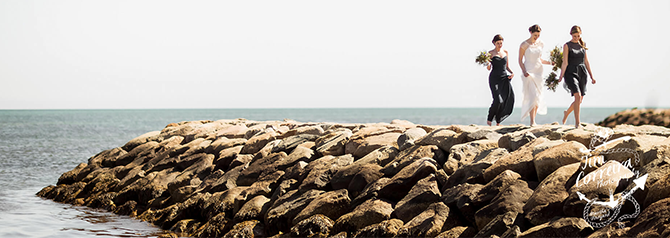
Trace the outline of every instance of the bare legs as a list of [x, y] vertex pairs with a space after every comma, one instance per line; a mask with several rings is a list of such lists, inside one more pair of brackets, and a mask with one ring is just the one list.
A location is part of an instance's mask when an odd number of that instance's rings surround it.
[[536, 106], [533, 107], [533, 109], [531, 109], [529, 113], [530, 115], [530, 126], [536, 126], [535, 120], [538, 108], [537, 104]]
[[574, 111], [575, 123], [575, 128], [579, 128], [581, 124], [580, 120], [580, 116], [581, 102], [583, 101], [583, 97], [578, 93], [576, 93], [572, 96], [574, 96], [574, 102], [570, 105], [566, 111], [564, 111], [564, 116], [562, 122], [564, 124], [565, 124], [569, 115]]

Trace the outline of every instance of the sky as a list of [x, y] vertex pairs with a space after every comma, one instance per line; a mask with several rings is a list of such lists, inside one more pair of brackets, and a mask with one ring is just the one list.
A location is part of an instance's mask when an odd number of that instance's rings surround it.
[[[0, 109], [141, 109], [164, 108], [371, 108], [488, 107], [492, 101], [488, 83], [488, 71], [473, 61], [479, 51], [493, 49], [491, 40], [495, 34], [502, 34], [505, 39], [503, 47], [510, 53], [510, 67], [516, 74], [512, 81], [518, 108], [523, 98], [521, 72], [517, 61], [519, 44], [529, 37], [528, 27], [536, 23], [541, 26], [545, 60], [551, 49], [570, 40], [569, 30], [574, 25], [581, 26], [596, 84], [590, 84], [582, 107], [670, 107], [670, 64], [669, 29], [670, 1], [313, 1], [100, 1], [78, 0], [52, 1], [0, 0]], [[550, 107], [567, 107], [573, 100], [564, 89], [544, 92], [545, 100]], [[545, 75], [552, 71], [550, 66], [544, 66]]]

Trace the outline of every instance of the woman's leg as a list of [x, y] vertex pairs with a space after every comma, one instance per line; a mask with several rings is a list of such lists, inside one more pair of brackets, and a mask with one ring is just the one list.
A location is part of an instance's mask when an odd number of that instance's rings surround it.
[[532, 108], [534, 109], [531, 109], [529, 113], [530, 115], [530, 126], [534, 126], [536, 125], [535, 120], [537, 112], [538, 106], [536, 105]]
[[579, 128], [581, 124], [580, 119], [580, 111], [581, 107], [582, 97], [580, 94], [581, 93], [575, 93], [574, 96], [575, 100], [573, 103], [574, 112], [575, 122], [575, 128]]
[[568, 108], [568, 109], [564, 111], [564, 116], [562, 120], [562, 124], [565, 124], [569, 115], [571, 114], [569, 113], [572, 113], [574, 106], [574, 101]]

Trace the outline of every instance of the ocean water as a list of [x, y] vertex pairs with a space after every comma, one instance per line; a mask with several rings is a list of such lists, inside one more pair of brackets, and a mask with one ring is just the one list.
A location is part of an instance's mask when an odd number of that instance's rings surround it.
[[[487, 108], [389, 108], [359, 109], [211, 109], [127, 110], [0, 110], [0, 237], [155, 237], [162, 232], [150, 224], [124, 216], [119, 216], [105, 211], [57, 203], [34, 196], [40, 189], [49, 185], [55, 185], [59, 176], [101, 151], [123, 145], [129, 140], [146, 132], [160, 130], [170, 123], [183, 121], [245, 118], [258, 121], [291, 119], [303, 122], [324, 122], [359, 123], [390, 122], [395, 119], [407, 120], [419, 124], [431, 125], [470, 124], [485, 124]], [[586, 108], [582, 110], [582, 122], [595, 123], [625, 108]], [[537, 117], [538, 123], [544, 124], [560, 121], [562, 117], [562, 109], [550, 108], [547, 115]], [[502, 125], [523, 123], [528, 125], [528, 119], [522, 123], [519, 119], [519, 108]], [[567, 124], [575, 123], [571, 117]]]

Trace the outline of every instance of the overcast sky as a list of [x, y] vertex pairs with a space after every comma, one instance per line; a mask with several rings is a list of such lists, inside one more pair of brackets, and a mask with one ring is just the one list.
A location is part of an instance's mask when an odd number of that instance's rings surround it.
[[[505, 37], [504, 47], [510, 51], [510, 66], [517, 76], [512, 80], [518, 108], [522, 100], [521, 71], [517, 62], [519, 44], [529, 36], [528, 27], [538, 23], [543, 29], [541, 38], [545, 43], [545, 60], [551, 48], [570, 40], [569, 30], [572, 25], [580, 24], [597, 84], [589, 84], [584, 107], [670, 107], [670, 64], [669, 29], [670, 1], [313, 1], [95, 1], [83, 0], [61, 1], [0, 0], [0, 109], [217, 108], [442, 107], [489, 107], [491, 99], [488, 83], [488, 71], [473, 61], [479, 51], [492, 49], [491, 39], [497, 33]], [[565, 90], [544, 93], [549, 107], [567, 107], [572, 100]], [[552, 69], [546, 65], [545, 76]]]

